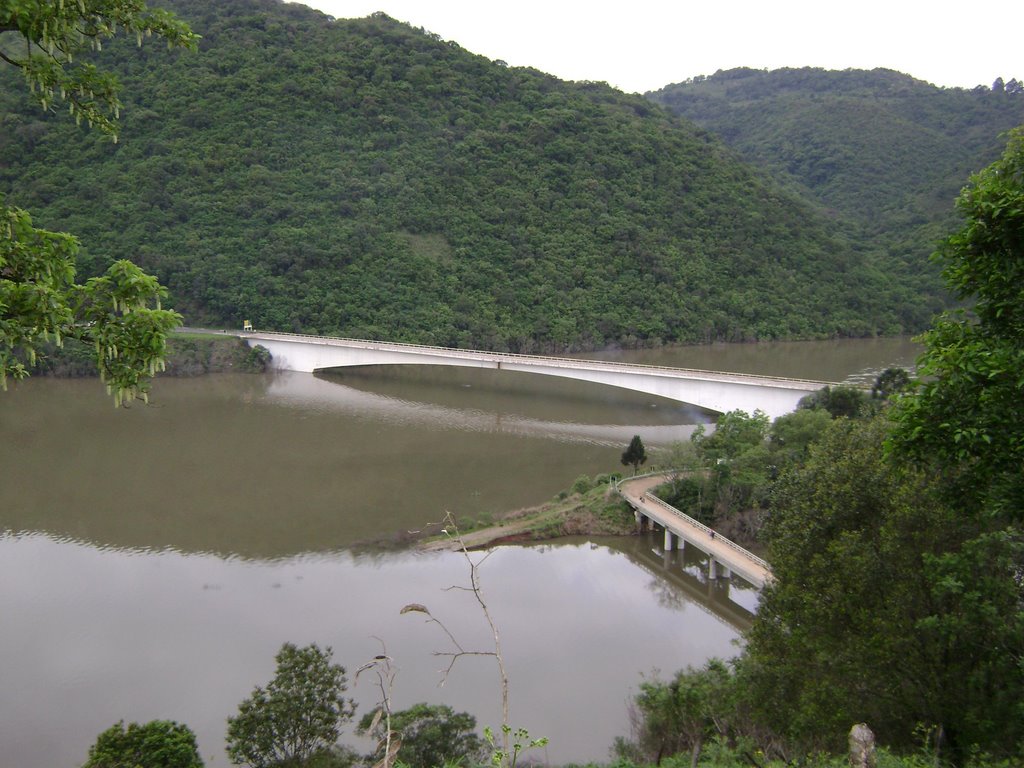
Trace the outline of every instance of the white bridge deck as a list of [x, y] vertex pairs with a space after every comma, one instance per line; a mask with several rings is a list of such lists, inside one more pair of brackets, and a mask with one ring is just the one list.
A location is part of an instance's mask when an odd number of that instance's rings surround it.
[[237, 334], [249, 343], [264, 346], [271, 354], [273, 368], [305, 372], [348, 366], [411, 364], [474, 367], [517, 371], [589, 381], [652, 394], [721, 413], [739, 409], [751, 413], [758, 408], [773, 419], [795, 410], [801, 397], [827, 386], [828, 382], [579, 359], [490, 352], [375, 341], [267, 332], [244, 332]]

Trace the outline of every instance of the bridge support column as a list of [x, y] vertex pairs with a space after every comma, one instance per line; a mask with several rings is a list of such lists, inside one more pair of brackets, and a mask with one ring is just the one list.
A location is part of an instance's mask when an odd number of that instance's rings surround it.
[[720, 579], [731, 579], [731, 571], [729, 567], [716, 561], [713, 556], [709, 560], [709, 579], [713, 580]]
[[650, 521], [640, 510], [636, 510], [635, 514], [638, 525], [639, 533], [643, 534], [647, 533], [650, 527]]
[[664, 551], [672, 551], [677, 549], [679, 541], [679, 537], [667, 528], [664, 530]]

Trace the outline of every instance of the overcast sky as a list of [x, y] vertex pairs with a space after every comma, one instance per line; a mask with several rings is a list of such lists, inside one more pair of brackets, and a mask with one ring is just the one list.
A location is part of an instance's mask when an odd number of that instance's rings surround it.
[[517, 66], [530, 66], [567, 80], [604, 81], [627, 92], [645, 92], [698, 75], [741, 66], [768, 68], [813, 66], [833, 69], [885, 67], [943, 86], [991, 85], [996, 77], [1024, 79], [1024, 0], [980, 0], [974, 3], [939, 0], [682, 0], [575, 1], [571, 0], [311, 0], [304, 3], [339, 18], [363, 17], [377, 11], [426, 29], [473, 52]]

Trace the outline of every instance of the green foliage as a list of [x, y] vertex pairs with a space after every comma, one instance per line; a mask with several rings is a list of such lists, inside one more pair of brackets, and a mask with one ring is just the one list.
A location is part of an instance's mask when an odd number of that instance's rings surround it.
[[586, 493], [594, 487], [595, 483], [586, 475], [580, 475], [574, 482], [571, 488], [572, 493], [578, 494], [582, 494]]
[[[225, 334], [220, 336], [173, 333], [168, 336], [163, 376], [183, 377], [237, 371], [259, 373], [265, 371], [265, 365], [258, 359], [264, 357], [239, 338]], [[51, 342], [37, 347], [36, 364], [30, 370], [32, 375], [42, 375], [64, 378], [94, 377], [99, 375], [93, 346], [75, 339], [65, 339], [62, 346], [58, 347]]]
[[221, 336], [205, 335], [191, 336], [187, 334], [174, 333], [169, 337], [168, 341], [165, 376], [192, 376], [214, 373], [238, 371], [253, 373], [263, 372], [264, 368], [257, 349], [257, 360], [254, 360], [254, 348], [250, 348], [243, 340], [227, 335]]
[[330, 757], [340, 735], [342, 725], [353, 717], [355, 704], [341, 695], [347, 690], [345, 668], [331, 662], [331, 648], [322, 650], [314, 644], [301, 648], [286, 642], [276, 656], [277, 667], [274, 679], [264, 688], [256, 687], [250, 697], [240, 703], [238, 715], [228, 718], [227, 749], [231, 762], [257, 768], [302, 765], [313, 758], [323, 761]]
[[923, 723], [940, 728], [945, 756], [962, 766], [972, 744], [1011, 753], [1022, 737], [1021, 701], [1024, 696], [1024, 671], [1017, 662], [1024, 650], [1024, 625], [1017, 575], [1024, 560], [1024, 537], [1014, 530], [988, 534], [976, 519], [946, 505], [934, 476], [899, 468], [888, 462], [882, 448], [891, 425], [881, 416], [868, 420], [835, 420], [821, 441], [810, 447], [806, 462], [787, 471], [776, 483], [768, 526], [769, 556], [775, 578], [765, 590], [739, 673], [764, 722], [803, 751], [841, 749], [851, 723], [868, 722], [883, 742], [898, 748], [911, 748], [916, 725]]
[[95, 744], [90, 747], [84, 768], [202, 768], [203, 762], [198, 751], [195, 734], [187, 726], [170, 721], [152, 721], [145, 724], [131, 723], [126, 729], [121, 721], [99, 735]]
[[169, 45], [195, 49], [197, 38], [186, 25], [164, 10], [147, 8], [142, 0], [77, 0], [73, 2], [44, 2], [40, 0], [17, 0], [0, 4], [0, 34], [8, 33], [19, 38], [18, 44], [0, 48], [0, 59], [20, 69], [34, 97], [43, 110], [54, 110], [58, 101], [66, 103], [70, 113], [79, 124], [83, 120], [115, 138], [121, 104], [118, 97], [120, 86], [112, 74], [98, 69], [84, 56], [85, 52], [102, 50], [103, 42], [120, 32], [133, 36], [140, 48], [143, 40], [155, 34]]
[[76, 339], [92, 346], [100, 375], [119, 404], [147, 394], [150, 378], [163, 366], [167, 334], [182, 321], [179, 314], [159, 307], [165, 291], [156, 280], [128, 261], [114, 261], [103, 276], [90, 279], [83, 285], [75, 283], [75, 258], [79, 243], [72, 236], [34, 228], [28, 212], [6, 206], [0, 197], [0, 386], [6, 387], [7, 377], [23, 378], [35, 362], [39, 346], [50, 341], [60, 346], [67, 339]]
[[[692, 471], [700, 468], [701, 464], [696, 445], [692, 439], [688, 441], [675, 441], [666, 449], [658, 453], [657, 462], [662, 465], [681, 471]], [[706, 430], [701, 426], [698, 431], [703, 435]]]
[[926, 259], [935, 244], [954, 224], [949, 205], [969, 172], [998, 158], [1004, 132], [1024, 122], [1024, 95], [989, 89], [939, 88], [903, 74], [884, 69], [832, 71], [804, 68], [769, 71], [737, 68], [668, 87], [647, 96], [722, 137], [748, 159], [764, 167], [773, 178], [811, 199], [877, 268], [895, 277], [904, 289], [889, 290], [894, 310], [909, 327], [926, 327], [933, 313], [946, 301], [941, 285]]
[[693, 766], [697, 764], [705, 743], [712, 739], [726, 737], [735, 711], [734, 700], [735, 679], [729, 668], [718, 659], [711, 659], [701, 670], [689, 667], [676, 673], [672, 681], [644, 680], [633, 702], [631, 739], [617, 739], [613, 751], [619, 759], [661, 765], [663, 760], [686, 751], [690, 752]]
[[908, 372], [901, 368], [888, 368], [877, 376], [871, 390], [871, 398], [876, 399], [886, 400], [911, 388], [913, 383]]
[[709, 526], [715, 526], [715, 517], [716, 485], [704, 473], [697, 475], [685, 475], [679, 476], [669, 483], [656, 489], [654, 493], [657, 497], [693, 518]]
[[102, 55], [125, 79], [124, 142], [116, 146], [77, 137], [74, 126], [50, 120], [4, 81], [0, 81], [0, 188], [49, 228], [73, 230], [81, 236], [83, 274], [100, 274], [113, 259], [131, 258], [167, 284], [175, 306], [194, 322], [236, 327], [249, 318], [259, 327], [527, 352], [684, 342], [868, 335], [920, 328], [932, 305], [919, 297], [915, 280], [892, 272], [887, 261], [851, 248], [830, 218], [740, 162], [717, 139], [637, 97], [597, 84], [566, 84], [529, 69], [501, 66], [385, 16], [335, 21], [302, 6], [269, 0], [170, 0], [169, 5], [204, 35], [196, 55], [112, 41]]
[[773, 422], [770, 432], [770, 441], [777, 457], [779, 466], [801, 461], [805, 456], [810, 445], [824, 433], [833, 418], [828, 411], [821, 409], [798, 409], [798, 410], [780, 417]]
[[272, 356], [268, 349], [258, 344], [250, 348], [243, 362], [243, 369], [248, 372], [258, 373], [266, 370], [270, 363]]
[[634, 435], [626, 449], [621, 456], [621, 463], [626, 466], [632, 466], [635, 475], [638, 470], [639, 466], [647, 461], [647, 452], [639, 435]]
[[714, 432], [708, 436], [702, 426], [696, 429], [691, 439], [696, 446], [705, 464], [723, 467], [722, 471], [727, 473], [730, 462], [750, 450], [761, 445], [767, 437], [771, 421], [763, 411], [757, 410], [751, 415], [739, 409], [723, 414], [716, 422]]
[[975, 176], [956, 202], [966, 221], [962, 229], [947, 240], [935, 256], [945, 265], [943, 274], [960, 299], [974, 299], [973, 317], [961, 312], [942, 316], [922, 338], [926, 348], [918, 364], [925, 381], [914, 396], [901, 398], [894, 444], [905, 457], [943, 472], [950, 481], [953, 494], [969, 515], [985, 510], [1018, 524], [1024, 521], [1024, 281], [1024, 128], [1013, 132], [1002, 158]]
[[803, 409], [820, 409], [826, 411], [834, 418], [857, 418], [865, 414], [868, 401], [868, 393], [860, 388], [845, 385], [827, 386], [801, 399], [798, 408]]
[[[37, 346], [52, 341], [59, 347], [67, 337], [92, 344], [101, 377], [118, 404], [147, 396], [149, 380], [163, 364], [167, 332], [182, 322], [178, 314], [159, 308], [166, 292], [155, 279], [124, 258], [111, 260], [104, 272], [79, 285], [74, 283], [79, 242], [69, 235], [35, 228], [27, 211], [8, 206], [0, 190], [0, 387], [6, 388], [7, 377], [23, 378], [35, 362]], [[136, 34], [138, 43], [155, 33], [171, 46], [195, 47], [195, 37], [186, 25], [164, 10], [149, 10], [141, 0], [81, 0], [65, 3], [20, 0], [0, 4], [0, 35], [19, 37], [19, 45], [0, 47], [0, 60], [19, 69], [43, 110], [49, 110], [60, 96], [78, 122], [83, 119], [116, 139], [119, 85], [115, 77], [78, 57], [87, 49], [101, 50], [103, 41], [121, 31]]]
[[[419, 703], [408, 709], [392, 713], [390, 720], [391, 729], [400, 740], [401, 745], [397, 752], [397, 761], [410, 768], [433, 768], [456, 765], [471, 766], [477, 765], [483, 758], [485, 749], [484, 741], [475, 733], [476, 719], [467, 713], [456, 713], [448, 706]], [[386, 720], [379, 717], [377, 711], [366, 714], [360, 721], [358, 733], [368, 733], [378, 740], [383, 740]]]
[[320, 750], [301, 762], [301, 768], [356, 768], [362, 765], [360, 757], [356, 751], [349, 747], [337, 745], [328, 749]]
[[504, 743], [510, 744], [507, 749], [499, 747], [497, 735], [488, 727], [484, 729], [484, 738], [491, 751], [491, 765], [495, 768], [516, 768], [520, 755], [528, 750], [542, 748], [547, 745], [548, 741], [547, 737], [531, 738], [528, 731], [522, 728], [514, 729], [505, 723], [501, 729]]
[[[817, 753], [800, 756], [794, 759], [770, 759], [760, 750], [740, 741], [732, 743], [715, 737], [707, 743], [701, 753], [698, 765], [702, 768], [802, 768], [849, 768], [850, 764], [848, 756], [844, 754]], [[885, 748], [879, 748], [876, 753], [877, 759], [877, 768], [949, 768], [946, 764], [936, 761], [935, 755], [924, 751], [905, 754], [897, 754]], [[1021, 762], [1016, 759], [1000, 759], [982, 754], [970, 758], [966, 764], [967, 768], [1017, 768]], [[640, 768], [653, 765], [645, 760], [618, 757], [614, 762], [602, 764], [591, 763], [584, 766], [569, 764], [561, 768]], [[681, 754], [664, 758], [660, 764], [661, 768], [691, 768], [691, 755]]]
[[[726, 535], [747, 541], [753, 537], [760, 525], [757, 513], [766, 506], [767, 493], [773, 471], [774, 461], [766, 441], [770, 424], [767, 415], [757, 409], [752, 416], [737, 409], [718, 418], [714, 432], [709, 436], [701, 426], [696, 430], [691, 439], [703, 468], [696, 506], [691, 506], [695, 517], [723, 531]], [[755, 513], [755, 520], [737, 521], [738, 525], [727, 525], [739, 512], [751, 511]], [[692, 499], [693, 489], [684, 489]]]
[[709, 435], [702, 426], [694, 431], [690, 443], [674, 445], [661, 460], [677, 471], [676, 478], [656, 490], [656, 496], [692, 517], [714, 528], [730, 539], [746, 545], [757, 543], [766, 516], [771, 510], [770, 496], [774, 481], [786, 466], [801, 464], [810, 445], [820, 438], [833, 419], [825, 410], [799, 410], [780, 417], [770, 424], [766, 415], [758, 410], [752, 416], [740, 410], [721, 415], [713, 433]]
[[[747, 732], [773, 756], [820, 765], [836, 765], [851, 723], [867, 722], [890, 747], [912, 754], [902, 759], [882, 752], [880, 765], [895, 766], [1013, 764], [1024, 738], [1024, 614], [1019, 577], [1024, 569], [1024, 533], [1020, 528], [1020, 389], [1021, 243], [1024, 152], [1019, 131], [1012, 138], [1005, 158], [977, 178], [961, 199], [969, 224], [946, 244], [947, 274], [962, 299], [977, 294], [976, 320], [946, 315], [927, 336], [923, 372], [930, 376], [917, 393], [904, 391], [910, 380], [904, 371], [886, 371], [875, 383], [875, 401], [899, 393], [895, 408], [863, 407], [864, 393], [828, 389], [813, 399], [818, 407], [781, 417], [772, 427], [769, 455], [783, 471], [773, 487], [766, 531], [774, 580], [767, 586], [743, 656], [738, 660], [733, 714], [756, 726]], [[755, 430], [743, 441], [748, 418], [743, 413], [727, 421], [718, 445], [698, 430], [694, 444], [711, 477], [716, 466], [764, 449]], [[726, 766], [742, 736], [734, 732], [716, 743]], [[862, 417], [830, 419], [827, 413]], [[909, 455], [917, 466], [899, 466]]]

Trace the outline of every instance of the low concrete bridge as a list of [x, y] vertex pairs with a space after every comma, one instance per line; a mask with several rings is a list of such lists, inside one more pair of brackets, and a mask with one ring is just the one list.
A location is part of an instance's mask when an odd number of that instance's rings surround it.
[[488, 352], [373, 341], [266, 332], [244, 332], [239, 335], [251, 345], [260, 344], [272, 354], [272, 367], [283, 370], [311, 372], [335, 367], [408, 364], [473, 367], [517, 371], [589, 381], [659, 396], [721, 413], [739, 409], [750, 413], [759, 408], [772, 419], [793, 411], [802, 397], [825, 386], [826, 382], [566, 358]]
[[669, 551], [676, 549], [681, 541], [688, 546], [693, 546], [709, 556], [709, 579], [727, 578], [734, 573], [760, 590], [771, 578], [771, 571], [768, 563], [728, 539], [716, 534], [712, 529], [650, 494], [650, 490], [668, 481], [671, 476], [665, 473], [654, 473], [621, 481], [618, 485], [619, 494], [633, 507], [638, 524], [643, 529], [653, 521], [664, 530], [664, 550]]

